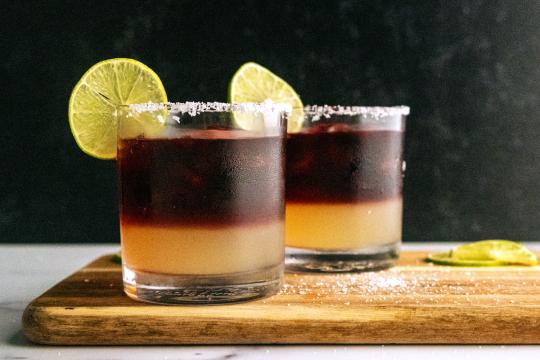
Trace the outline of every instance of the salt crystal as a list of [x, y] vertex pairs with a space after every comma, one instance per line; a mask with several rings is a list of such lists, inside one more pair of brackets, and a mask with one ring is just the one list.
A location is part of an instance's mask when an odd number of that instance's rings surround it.
[[291, 113], [292, 111], [290, 104], [276, 103], [270, 101], [266, 101], [262, 103], [241, 103], [235, 104], [216, 102], [180, 102], [158, 103], [153, 103], [151, 102], [139, 104], [132, 104], [128, 106], [132, 111], [140, 113], [149, 112], [154, 112], [162, 110], [167, 110], [173, 113], [189, 114], [191, 116], [195, 116], [201, 113], [218, 112], [233, 112], [256, 113], [267, 113], [282, 112]]
[[313, 121], [318, 121], [321, 117], [328, 118], [333, 115], [342, 116], [368, 116], [376, 119], [390, 116], [409, 115], [410, 111], [410, 108], [406, 106], [380, 107], [376, 106], [346, 106], [338, 105], [334, 106], [324, 105], [320, 106], [316, 105], [309, 105], [304, 108], [304, 114], [311, 116]]

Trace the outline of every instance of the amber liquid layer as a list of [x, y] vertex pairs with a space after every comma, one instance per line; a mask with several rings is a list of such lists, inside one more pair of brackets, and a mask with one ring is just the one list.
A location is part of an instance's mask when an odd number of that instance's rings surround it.
[[215, 275], [241, 273], [261, 270], [279, 265], [283, 260], [283, 240], [284, 226], [282, 221], [274, 223], [211, 228], [179, 226], [147, 226], [124, 224], [121, 229], [122, 242], [122, 255], [128, 267], [144, 272], [179, 275]]
[[377, 202], [367, 202], [343, 204], [331, 203], [302, 203], [288, 202], [286, 213], [286, 237], [288, 246], [306, 249], [339, 251], [358, 250], [372, 248], [383, 245], [393, 244], [400, 241], [402, 228], [402, 199], [394, 199]]

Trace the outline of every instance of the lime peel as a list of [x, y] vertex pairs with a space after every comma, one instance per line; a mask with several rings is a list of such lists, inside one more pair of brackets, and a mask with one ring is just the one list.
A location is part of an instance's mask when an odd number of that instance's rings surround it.
[[113, 254], [111, 258], [111, 261], [118, 264], [122, 264], [122, 261], [121, 252], [116, 252], [118, 253]]

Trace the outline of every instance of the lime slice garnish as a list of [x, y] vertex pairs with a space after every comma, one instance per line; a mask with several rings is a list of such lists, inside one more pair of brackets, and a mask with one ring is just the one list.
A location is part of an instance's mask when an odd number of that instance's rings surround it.
[[[229, 86], [229, 101], [232, 103], [241, 103], [245, 102], [256, 103], [264, 102], [269, 100], [275, 103], [280, 103], [289, 104], [292, 108], [292, 112], [288, 119], [288, 133], [297, 132], [301, 130], [304, 117], [303, 105], [299, 96], [289, 84], [266, 68], [253, 62], [248, 62], [241, 66], [234, 75]], [[253, 118], [242, 114], [235, 114], [235, 121], [240, 128], [248, 130], [253, 130], [262, 125], [256, 123]]]
[[478, 266], [503, 266], [506, 264], [500, 261], [478, 260], [457, 260], [451, 257], [451, 252], [446, 252], [442, 253], [428, 254], [427, 261], [442, 265], [461, 266], [469, 266], [473, 267]]
[[[161, 81], [154, 71], [140, 62], [132, 59], [116, 58], [100, 62], [91, 67], [82, 77], [73, 89], [69, 102], [68, 114], [71, 131], [79, 147], [86, 153], [94, 157], [102, 159], [112, 159], [116, 158], [117, 136], [117, 119], [116, 115], [121, 105], [154, 102], [158, 103], [167, 102], [167, 96]], [[147, 116], [138, 121], [148, 121]]]
[[508, 240], [485, 240], [463, 245], [456, 247], [449, 252], [432, 254], [428, 255], [427, 260], [436, 263], [445, 265], [466, 266], [493, 266], [518, 265], [535, 266], [537, 263], [537, 256], [521, 244]]

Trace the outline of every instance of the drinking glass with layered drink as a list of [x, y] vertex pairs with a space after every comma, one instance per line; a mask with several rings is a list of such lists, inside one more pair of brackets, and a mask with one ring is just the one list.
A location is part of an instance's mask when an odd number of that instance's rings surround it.
[[121, 242], [125, 291], [129, 296], [140, 300], [161, 303], [215, 303], [245, 300], [273, 294], [279, 289], [283, 270], [284, 244], [284, 163], [286, 116], [286, 107], [275, 104], [169, 103], [132, 105], [125, 108], [119, 117], [117, 162], [119, 178]]
[[286, 190], [286, 241], [288, 249], [287, 263], [292, 269], [324, 272], [359, 271], [389, 267], [397, 257], [402, 233], [402, 180], [405, 168], [403, 153], [405, 118], [409, 111], [409, 107], [355, 107], [333, 106], [307, 106], [304, 110], [304, 122], [299, 130], [288, 134], [287, 145]]

